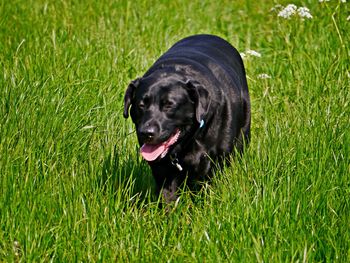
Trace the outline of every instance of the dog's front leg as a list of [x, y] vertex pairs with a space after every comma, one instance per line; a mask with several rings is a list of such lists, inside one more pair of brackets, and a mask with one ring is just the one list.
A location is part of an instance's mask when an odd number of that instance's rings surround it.
[[166, 203], [170, 203], [176, 200], [177, 198], [177, 192], [179, 185], [179, 180], [176, 176], [175, 178], [172, 178], [169, 180], [166, 179], [164, 183], [163, 187], [161, 190], [162, 195]]
[[166, 165], [156, 164], [151, 166], [153, 175], [156, 182], [157, 187], [157, 191], [159, 195], [162, 195], [163, 199], [166, 203], [171, 203], [171, 202], [176, 200], [177, 198], [177, 192], [180, 186], [183, 181], [183, 177], [184, 177], [181, 172], [176, 169], [173, 165]]

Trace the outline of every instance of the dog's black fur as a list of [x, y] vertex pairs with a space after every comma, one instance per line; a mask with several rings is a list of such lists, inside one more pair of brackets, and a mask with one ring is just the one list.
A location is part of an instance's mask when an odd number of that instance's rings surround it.
[[216, 36], [208, 35], [193, 35], [178, 42], [159, 58], [143, 76], [131, 82], [126, 91], [124, 101], [124, 117], [128, 118], [130, 105], [130, 114], [135, 124], [139, 143], [158, 144], [168, 139], [178, 128], [181, 132], [180, 136], [176, 143], [171, 146], [166, 156], [149, 163], [159, 191], [162, 191], [165, 201], [169, 202], [176, 199], [176, 191], [183, 181], [196, 181], [208, 177], [213, 161], [223, 159], [236, 148], [240, 153], [250, 138], [250, 102], [244, 66], [241, 58], [236, 49], [224, 40]]

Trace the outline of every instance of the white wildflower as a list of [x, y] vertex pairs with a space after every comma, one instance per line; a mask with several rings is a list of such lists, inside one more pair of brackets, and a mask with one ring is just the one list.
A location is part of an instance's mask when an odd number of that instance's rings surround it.
[[270, 79], [271, 77], [271, 76], [265, 73], [264, 73], [257, 75], [257, 78], [260, 79]]
[[346, 0], [341, 0], [342, 3], [346, 3]]
[[350, 21], [350, 16], [348, 16], [347, 19], [347, 21]]
[[303, 19], [305, 18], [309, 19], [313, 18], [313, 17], [310, 12], [310, 10], [306, 7], [297, 7], [297, 6], [293, 4], [289, 4], [281, 10], [278, 14], [278, 16], [286, 19], [290, 19], [293, 16], [298, 16]]
[[245, 52], [249, 55], [257, 57], [261, 57], [261, 54], [259, 52], [252, 50], [248, 50]]
[[278, 14], [278, 16], [283, 18], [288, 19], [296, 13], [297, 7], [296, 5], [292, 4], [288, 4], [286, 7], [281, 10]]
[[312, 14], [311, 16], [310, 11], [307, 7], [299, 7], [297, 10], [298, 14], [301, 18], [305, 18], [310, 19], [312, 18]]
[[270, 9], [270, 12], [279, 11], [283, 8], [283, 6], [279, 4], [276, 5]]
[[251, 56], [257, 57], [261, 57], [261, 54], [258, 52], [254, 50], [246, 50], [245, 52], [241, 52], [240, 55], [242, 59], [246, 59], [250, 57]]

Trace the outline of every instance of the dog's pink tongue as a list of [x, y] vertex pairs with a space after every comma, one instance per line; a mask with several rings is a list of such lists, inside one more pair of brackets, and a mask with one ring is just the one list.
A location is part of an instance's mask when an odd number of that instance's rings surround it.
[[153, 161], [157, 159], [165, 150], [166, 148], [164, 144], [152, 145], [148, 144], [144, 144], [141, 148], [140, 150], [141, 154], [146, 161]]
[[175, 134], [171, 136], [168, 140], [162, 143], [155, 145], [147, 144], [143, 144], [140, 150], [141, 154], [146, 161], [152, 161], [156, 160], [160, 155], [162, 159], [166, 154], [167, 152], [169, 147], [175, 143], [178, 139], [180, 134], [180, 130], [177, 130]]

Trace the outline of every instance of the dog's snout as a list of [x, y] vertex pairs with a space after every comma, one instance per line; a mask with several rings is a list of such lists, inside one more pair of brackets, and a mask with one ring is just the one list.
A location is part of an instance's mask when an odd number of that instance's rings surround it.
[[156, 132], [156, 128], [153, 126], [148, 126], [146, 127], [145, 127], [141, 129], [140, 129], [139, 133], [144, 142], [150, 142], [155, 138]]

